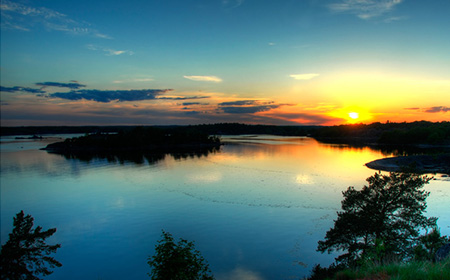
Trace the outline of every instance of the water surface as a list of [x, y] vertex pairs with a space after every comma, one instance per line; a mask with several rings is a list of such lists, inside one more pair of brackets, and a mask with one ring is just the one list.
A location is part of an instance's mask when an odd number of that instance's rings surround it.
[[[64, 265], [45, 279], [148, 279], [147, 258], [154, 254], [154, 247], [163, 229], [173, 234], [176, 239], [180, 238], [195, 241], [196, 247], [207, 260], [216, 279], [296, 279], [309, 274], [314, 264], [329, 265], [335, 256], [315, 252], [317, 241], [323, 239], [327, 230], [332, 226], [342, 198], [342, 193], [348, 186], [363, 187], [365, 179], [376, 172], [365, 167], [364, 163], [390, 155], [366, 147], [354, 148], [344, 145], [331, 145], [321, 144], [310, 138], [268, 136], [261, 135], [248, 137], [222, 137], [227, 142], [219, 151], [205, 155], [178, 156], [168, 155], [157, 158], [144, 158], [136, 162], [97, 158], [87, 161], [72, 159], [38, 150], [58, 138], [39, 140], [16, 140], [12, 137], [1, 139], [1, 240], [3, 245], [12, 227], [12, 217], [21, 210], [35, 218], [35, 224], [45, 228], [56, 227], [57, 231], [49, 242], [62, 244], [55, 257]], [[450, 235], [450, 181], [438, 175], [426, 188], [431, 194], [428, 200], [428, 216], [438, 216], [442, 234]]]

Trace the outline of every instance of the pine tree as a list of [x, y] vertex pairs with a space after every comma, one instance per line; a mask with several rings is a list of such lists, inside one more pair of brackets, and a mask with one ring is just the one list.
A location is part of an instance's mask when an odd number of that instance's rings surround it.
[[9, 240], [2, 246], [0, 254], [1, 264], [0, 263], [1, 279], [20, 280], [40, 280], [39, 275], [47, 276], [54, 272], [48, 268], [61, 267], [62, 264], [49, 255], [56, 252], [57, 249], [60, 248], [60, 244], [52, 245], [45, 244], [45, 240], [56, 232], [56, 228], [49, 229], [43, 232], [40, 226], [33, 229], [33, 224], [34, 218], [30, 215], [25, 215], [22, 210], [14, 218], [12, 233], [9, 234]]

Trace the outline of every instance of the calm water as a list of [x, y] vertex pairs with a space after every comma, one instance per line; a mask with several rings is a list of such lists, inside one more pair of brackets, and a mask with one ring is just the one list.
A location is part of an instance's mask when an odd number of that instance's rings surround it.
[[[46, 228], [57, 227], [57, 232], [48, 243], [60, 243], [62, 247], [55, 256], [64, 266], [45, 279], [149, 279], [147, 257], [154, 254], [154, 247], [163, 229], [173, 234], [176, 239], [180, 238], [195, 241], [196, 247], [207, 260], [216, 279], [296, 279], [308, 275], [314, 264], [329, 265], [335, 256], [315, 252], [317, 241], [323, 239], [327, 230], [332, 226], [342, 198], [341, 192], [349, 186], [363, 187], [365, 179], [376, 172], [365, 167], [364, 163], [389, 155], [371, 149], [321, 144], [310, 138], [255, 136], [250, 137], [222, 137], [227, 143], [220, 151], [206, 155], [183, 158], [168, 155], [159, 159], [144, 159], [139, 163], [95, 159], [88, 161], [68, 158], [38, 150], [57, 138], [36, 141], [1, 138], [1, 244], [5, 243], [12, 226], [12, 217], [21, 210], [35, 218], [35, 224]], [[450, 235], [450, 180], [438, 176], [425, 188], [432, 193], [428, 199], [428, 216], [438, 216], [442, 234]]]

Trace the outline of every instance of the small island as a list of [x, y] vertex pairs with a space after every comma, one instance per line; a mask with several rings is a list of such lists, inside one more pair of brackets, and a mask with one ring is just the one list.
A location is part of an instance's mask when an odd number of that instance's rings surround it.
[[127, 130], [122, 130], [117, 133], [102, 133], [86, 134], [85, 136], [67, 139], [62, 142], [53, 143], [42, 149], [52, 153], [65, 154], [104, 154], [127, 153], [162, 153], [185, 152], [195, 152], [207, 149], [216, 148], [220, 148], [221, 142], [218, 137], [209, 135], [195, 130], [184, 127], [176, 127], [169, 129], [163, 129], [155, 127], [137, 127]]

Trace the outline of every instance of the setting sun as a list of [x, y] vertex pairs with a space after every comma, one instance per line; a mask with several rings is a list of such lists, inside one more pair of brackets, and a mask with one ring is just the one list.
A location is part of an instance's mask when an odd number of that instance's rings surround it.
[[355, 119], [354, 120], [359, 118], [359, 113], [355, 112], [351, 112], [348, 114], [351, 119]]

